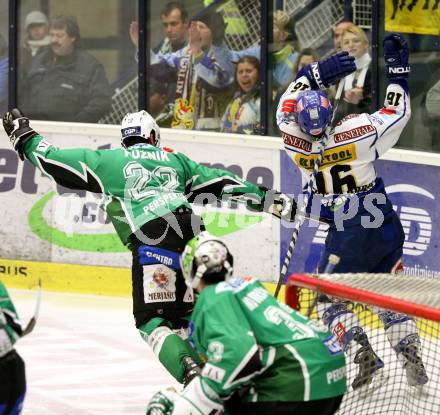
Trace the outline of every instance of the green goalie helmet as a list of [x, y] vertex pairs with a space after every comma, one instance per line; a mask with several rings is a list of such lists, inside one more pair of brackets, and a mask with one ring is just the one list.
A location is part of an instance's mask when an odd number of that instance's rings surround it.
[[181, 267], [187, 286], [194, 288], [198, 286], [201, 278], [208, 278], [212, 281], [218, 282], [226, 280], [232, 277], [233, 269], [233, 258], [225, 244], [221, 241], [205, 231], [196, 236], [188, 242], [180, 258], [181, 263]]

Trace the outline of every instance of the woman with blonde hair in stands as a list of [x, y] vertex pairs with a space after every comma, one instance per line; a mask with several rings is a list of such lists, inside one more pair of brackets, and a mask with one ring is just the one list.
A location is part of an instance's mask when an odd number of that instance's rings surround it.
[[353, 24], [344, 30], [341, 40], [341, 44], [342, 50], [347, 51], [355, 60], [357, 70], [343, 79], [343, 92], [341, 101], [335, 118], [338, 121], [348, 114], [369, 112], [372, 101], [371, 70], [370, 68], [371, 62], [371, 57], [369, 54], [369, 41], [363, 29]]

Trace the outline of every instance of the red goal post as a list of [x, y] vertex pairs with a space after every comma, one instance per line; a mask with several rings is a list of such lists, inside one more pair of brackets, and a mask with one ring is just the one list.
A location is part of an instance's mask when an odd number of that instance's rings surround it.
[[[350, 309], [358, 318], [375, 352], [385, 363], [383, 371], [384, 382], [363, 397], [349, 386], [357, 373], [358, 368], [354, 361], [354, 356], [349, 347], [346, 351], [347, 375], [349, 388], [336, 415], [377, 415], [381, 414], [394, 415], [411, 415], [440, 414], [440, 279], [410, 276], [399, 274], [360, 274], [325, 274], [315, 275], [293, 274], [288, 278], [285, 288], [285, 303], [314, 319], [319, 319], [317, 308], [319, 295], [323, 294], [334, 299], [350, 302]], [[403, 314], [412, 316], [416, 324], [421, 346], [421, 353], [429, 381], [422, 387], [409, 386], [403, 362], [390, 344], [390, 340], [378, 315], [379, 310]]]
[[[414, 277], [401, 274], [375, 274], [360, 273], [356, 274], [322, 274], [318, 276], [314, 275], [294, 274], [288, 278], [285, 290], [285, 302], [293, 308], [300, 309], [299, 288], [307, 289], [324, 294], [397, 312], [434, 321], [440, 322], [440, 280], [429, 278]], [[408, 288], [412, 283], [415, 289]]]

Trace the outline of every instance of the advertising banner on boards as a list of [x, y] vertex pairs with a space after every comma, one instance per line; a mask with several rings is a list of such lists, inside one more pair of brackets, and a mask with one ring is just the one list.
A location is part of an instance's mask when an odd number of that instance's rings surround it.
[[[435, 278], [440, 278], [440, 258], [439, 254], [440, 236], [440, 212], [437, 207], [440, 199], [440, 184], [438, 180], [438, 167], [411, 163], [383, 160], [377, 160], [376, 165], [377, 174], [384, 179], [386, 190], [401, 221], [406, 235], [404, 247], [404, 262], [405, 272], [411, 275], [429, 276]], [[327, 225], [306, 221], [301, 229], [298, 243], [294, 251], [288, 272], [315, 272], [325, 240]], [[300, 183], [300, 173], [286, 154], [281, 153], [281, 188], [283, 192], [297, 195], [301, 192]], [[292, 234], [291, 229], [283, 227], [281, 231], [281, 262], [282, 262]]]
[[[98, 195], [83, 191], [74, 191], [59, 186], [43, 175], [28, 162], [19, 161], [16, 152], [9, 148], [6, 137], [0, 144], [0, 212], [2, 219], [1, 231], [4, 243], [0, 247], [0, 258], [72, 264], [123, 267], [131, 267], [131, 254], [120, 242], [106, 213], [100, 208], [101, 199]], [[279, 244], [279, 223], [269, 215], [249, 211], [242, 204], [220, 204], [194, 207], [195, 211], [203, 216], [207, 229], [214, 234], [223, 237], [237, 258], [236, 265], [237, 273], [256, 276], [265, 280], [276, 279], [278, 268]], [[163, 145], [185, 153], [189, 157], [196, 161], [212, 167], [227, 169], [252, 182], [271, 188], [279, 188], [279, 149], [252, 148], [248, 145], [226, 145], [222, 142], [216, 143], [199, 142], [192, 140], [163, 138]], [[107, 149], [120, 146], [119, 130], [115, 128], [115, 133], [97, 136], [70, 132], [41, 134], [59, 148], [80, 147]]]

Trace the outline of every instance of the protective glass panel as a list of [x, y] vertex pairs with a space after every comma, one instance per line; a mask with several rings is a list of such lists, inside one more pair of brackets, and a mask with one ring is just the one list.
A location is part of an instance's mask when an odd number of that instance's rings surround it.
[[259, 76], [260, 58], [260, 27], [261, 5], [259, 1], [249, 0], [206, 1], [202, 2], [192, 0], [179, 3], [173, 2], [151, 2], [149, 26], [152, 50], [148, 72], [149, 93], [148, 108], [162, 127], [236, 133], [253, 133], [259, 130], [260, 110]]
[[8, 28], [8, 6], [9, 2], [6, 0], [0, 0], [0, 114], [3, 115], [3, 113], [7, 111], [8, 107], [8, 72], [9, 58], [8, 45], [9, 41]]
[[[358, 69], [355, 73], [341, 80], [338, 86], [333, 86], [326, 91], [333, 103], [339, 86], [340, 98], [335, 116], [335, 123], [348, 114], [370, 112], [373, 100], [372, 93], [371, 58], [371, 2], [363, 1], [352, 1], [353, 19], [349, 21], [344, 19], [344, 1], [325, 0], [320, 2], [313, 2], [309, 0], [284, 0], [281, 7], [275, 7], [273, 14], [273, 40], [270, 45], [269, 66], [271, 83], [269, 92], [272, 98], [270, 114], [274, 114], [280, 97], [303, 66], [327, 57], [339, 51], [344, 50], [355, 56]], [[275, 117], [269, 117], [269, 133], [273, 135], [279, 135]]]
[[[46, 2], [37, 2], [23, 1], [19, 3], [18, 100], [18, 106], [32, 119], [45, 120], [119, 124], [124, 112], [137, 108], [137, 88], [128, 96], [125, 92], [130, 81], [137, 77], [136, 48], [130, 37], [131, 22], [137, 20], [137, 1], [115, 0], [102, 1], [98, 0], [50, 0]], [[124, 110], [118, 111], [121, 106]]]
[[411, 100], [411, 107], [412, 115], [396, 146], [409, 149], [440, 152], [440, 35], [440, 6], [439, 1], [410, 2], [406, 4], [393, 2], [386, 2], [385, 7], [382, 3], [380, 11], [381, 30], [379, 40], [379, 87], [380, 95], [379, 105], [381, 106], [384, 100], [384, 94], [388, 81], [384, 73], [382, 54], [383, 54], [382, 43], [384, 36], [390, 32], [398, 32], [404, 35], [409, 45], [411, 72], [408, 78]]

